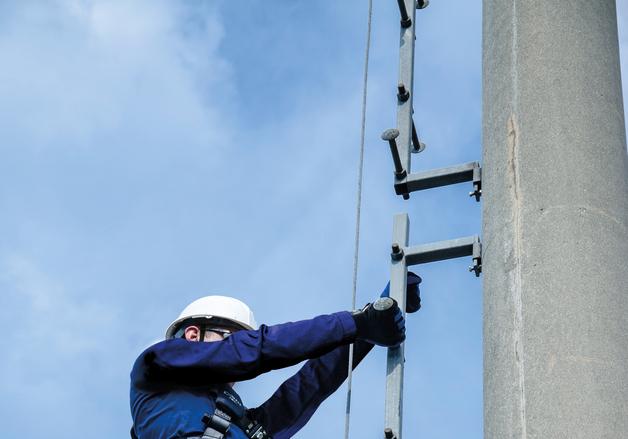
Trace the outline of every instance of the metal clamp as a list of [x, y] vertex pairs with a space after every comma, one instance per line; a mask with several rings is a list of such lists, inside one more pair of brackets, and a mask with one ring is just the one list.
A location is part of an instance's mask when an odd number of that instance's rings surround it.
[[473, 260], [473, 265], [469, 267], [469, 272], [474, 272], [476, 277], [479, 277], [482, 271], [482, 265], [481, 256], [479, 257], [474, 257]]
[[476, 201], [479, 202], [482, 194], [481, 179], [481, 168], [478, 163], [478, 166], [474, 167], [473, 172], [473, 186], [474, 190], [468, 194], [471, 197], [475, 197]]

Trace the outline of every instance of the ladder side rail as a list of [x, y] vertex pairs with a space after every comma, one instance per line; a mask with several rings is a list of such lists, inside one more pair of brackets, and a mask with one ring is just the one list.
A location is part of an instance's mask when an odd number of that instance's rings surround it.
[[[411, 159], [413, 124], [413, 94], [414, 72], [415, 41], [416, 5], [415, 0], [404, 0], [411, 22], [408, 27], [401, 27], [400, 34], [399, 69], [399, 86], [403, 85], [409, 94], [408, 99], [398, 99], [397, 112], [397, 128], [399, 131], [399, 153], [403, 167], [408, 175], [411, 171]], [[395, 176], [395, 183], [404, 180]]]
[[[386, 389], [385, 406], [385, 437], [401, 439], [402, 435], [403, 385], [404, 371], [404, 343], [395, 348], [388, 348], [387, 357]], [[401, 310], [405, 315], [406, 301], [407, 265], [404, 257], [392, 258], [391, 263], [390, 297], [396, 300]], [[393, 242], [404, 248], [408, 246], [409, 232], [409, 221], [408, 214], [395, 214], [393, 222]]]

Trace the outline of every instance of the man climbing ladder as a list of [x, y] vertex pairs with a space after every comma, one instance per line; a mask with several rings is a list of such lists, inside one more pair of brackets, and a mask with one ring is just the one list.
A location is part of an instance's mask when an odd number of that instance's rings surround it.
[[[320, 404], [346, 380], [349, 345], [354, 343], [353, 368], [369, 353], [373, 346], [397, 346], [405, 340], [405, 323], [403, 315], [394, 300], [387, 298], [387, 288], [382, 294], [383, 298], [353, 313], [345, 311], [301, 321], [269, 326], [262, 325], [258, 328], [248, 306], [236, 299], [222, 296], [207, 296], [192, 302], [167, 329], [165, 340], [150, 347], [137, 358], [131, 373], [130, 403], [134, 424], [131, 435], [140, 439], [203, 438], [228, 439], [288, 439], [306, 424]], [[236, 382], [251, 379], [269, 371], [294, 365], [304, 360], [308, 360], [296, 374], [283, 383], [267, 401], [257, 408], [246, 409], [233, 388]], [[420, 306], [419, 285], [421, 277], [408, 273], [408, 312], [416, 311]]]

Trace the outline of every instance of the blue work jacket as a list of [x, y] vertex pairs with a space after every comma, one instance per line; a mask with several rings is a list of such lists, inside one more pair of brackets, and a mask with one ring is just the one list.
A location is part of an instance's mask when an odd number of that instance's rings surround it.
[[[180, 339], [165, 340], [150, 347], [137, 358], [131, 373], [130, 402], [135, 431], [139, 439], [170, 439], [202, 434], [204, 426], [201, 420], [204, 413], [212, 413], [215, 407], [210, 391], [220, 385], [251, 379], [271, 370], [287, 367], [308, 360], [298, 372], [282, 384], [269, 399], [260, 406], [247, 411], [248, 418], [260, 421], [273, 439], [289, 439], [306, 424], [320, 404], [346, 380], [349, 344], [355, 342], [353, 368], [357, 365], [374, 346], [355, 339], [356, 331], [354, 320], [349, 312], [340, 312], [335, 314], [318, 316], [313, 319], [270, 326], [262, 325], [259, 330], [239, 331], [222, 341], [198, 343]], [[247, 436], [233, 425], [226, 438], [239, 439]]]

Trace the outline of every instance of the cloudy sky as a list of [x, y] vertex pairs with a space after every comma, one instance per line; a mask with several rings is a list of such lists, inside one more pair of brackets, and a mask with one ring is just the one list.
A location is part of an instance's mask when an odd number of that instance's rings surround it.
[[[161, 337], [168, 324], [189, 301], [209, 293], [235, 295], [252, 305], [259, 321], [272, 324], [350, 308], [362, 69], [366, 26], [366, 1], [331, 1], [83, 0], [0, 0], [0, 212], [0, 268], [2, 351], [0, 385], [3, 438], [31, 437], [112, 439], [126, 436], [131, 422], [128, 405], [128, 373], [139, 351]], [[481, 281], [466, 272], [469, 259], [422, 266], [424, 307], [418, 315], [409, 316], [405, 391], [406, 437], [481, 439], [482, 433]], [[378, 138], [382, 130], [395, 126], [398, 25], [397, 3], [375, 1], [369, 92], [358, 303], [376, 298], [388, 277], [392, 214], [406, 211], [410, 215], [412, 244], [475, 234], [480, 231], [480, 207], [466, 196], [471, 187], [464, 185], [413, 196], [409, 203], [395, 197], [391, 188], [392, 166], [386, 144]], [[421, 14], [417, 44], [416, 121], [428, 148], [415, 163], [415, 169], [427, 169], [481, 158], [481, 1], [434, 1]], [[385, 351], [379, 348], [368, 357], [355, 374], [352, 438], [382, 437]], [[342, 437], [344, 418], [344, 388], [326, 402], [298, 438]], [[268, 374], [238, 387], [248, 406], [261, 404], [293, 369]], [[628, 71], [628, 4], [618, 1], [624, 70]]]

